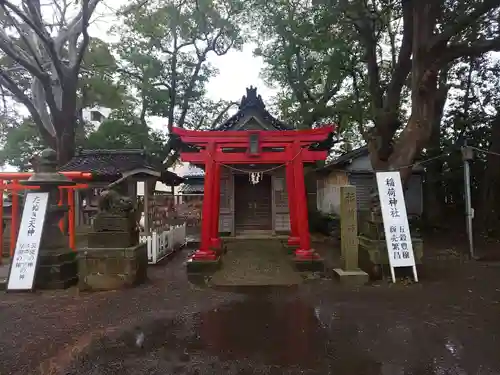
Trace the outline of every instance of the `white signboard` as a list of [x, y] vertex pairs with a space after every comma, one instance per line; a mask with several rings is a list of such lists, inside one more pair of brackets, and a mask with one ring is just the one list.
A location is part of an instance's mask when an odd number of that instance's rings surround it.
[[7, 290], [12, 290], [23, 291], [32, 290], [34, 285], [37, 262], [43, 228], [48, 202], [48, 192], [30, 192], [26, 195], [23, 212], [14, 254], [11, 264], [7, 286]]
[[418, 281], [409, 225], [400, 174], [397, 170], [396, 172], [377, 172], [376, 176], [380, 201], [388, 254], [393, 282], [395, 282], [394, 267], [412, 267], [414, 275], [415, 281]]

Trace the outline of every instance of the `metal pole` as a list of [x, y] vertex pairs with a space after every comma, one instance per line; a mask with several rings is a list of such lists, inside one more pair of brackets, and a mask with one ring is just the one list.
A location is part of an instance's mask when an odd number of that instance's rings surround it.
[[462, 155], [464, 166], [464, 186], [465, 200], [466, 228], [468, 237], [470, 258], [475, 258], [473, 240], [473, 228], [472, 224], [473, 214], [473, 210], [471, 200], [471, 195], [470, 168], [469, 161], [473, 158], [472, 154], [472, 150], [467, 145], [467, 140], [465, 140], [462, 149]]

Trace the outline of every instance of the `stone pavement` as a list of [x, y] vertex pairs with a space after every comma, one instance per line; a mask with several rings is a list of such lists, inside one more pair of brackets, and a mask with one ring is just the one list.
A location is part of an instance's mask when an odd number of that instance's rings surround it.
[[0, 290], [6, 289], [5, 288], [5, 287], [7, 280], [9, 269], [9, 264], [6, 264], [5, 262], [1, 265], [0, 266]]
[[294, 270], [291, 262], [291, 258], [278, 240], [265, 239], [267, 240], [247, 240], [231, 242], [227, 244], [227, 253], [223, 258], [223, 266], [213, 276], [211, 283], [216, 286], [286, 286], [297, 285], [301, 283], [302, 279], [299, 273]]

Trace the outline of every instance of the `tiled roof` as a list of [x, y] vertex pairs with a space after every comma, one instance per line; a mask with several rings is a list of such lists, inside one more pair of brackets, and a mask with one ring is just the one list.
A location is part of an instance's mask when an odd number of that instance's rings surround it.
[[198, 177], [203, 177], [205, 173], [202, 169], [191, 164], [186, 162], [179, 165], [178, 165], [173, 168], [171, 168], [172, 171], [181, 177], [185, 178]]
[[247, 95], [242, 97], [238, 112], [213, 130], [220, 131], [229, 130], [232, 128], [250, 111], [256, 114], [261, 120], [275, 128], [277, 130], [291, 130], [292, 128], [274, 117], [267, 111], [261, 96], [257, 95], [256, 88], [251, 87], [246, 89]]
[[369, 154], [368, 147], [364, 146], [346, 153], [340, 156], [324, 167], [339, 167], [349, 163], [352, 159], [355, 159], [359, 157], [364, 156]]
[[202, 184], [194, 184], [184, 183], [180, 185], [179, 189], [179, 193], [186, 194], [202, 194], [204, 191], [204, 185]]
[[138, 169], [147, 169], [153, 171], [160, 172], [162, 175], [160, 180], [165, 183], [177, 185], [184, 180], [172, 172], [166, 171], [161, 163], [152, 161], [146, 151], [141, 149], [130, 149], [128, 150], [78, 150], [74, 157], [65, 165], [58, 169], [62, 172], [65, 171], [91, 172], [97, 177], [116, 178], [120, 178], [123, 173]]
[[[340, 168], [344, 167], [352, 162], [352, 160], [364, 156], [369, 155], [369, 151], [367, 145], [362, 147], [358, 148], [344, 154], [338, 157], [334, 160], [326, 165], [322, 167], [317, 169], [316, 171], [327, 171], [333, 169]], [[423, 170], [423, 166], [416, 164], [413, 168], [413, 172], [418, 172]]]
[[351, 163], [353, 159], [364, 156], [369, 154], [368, 146], [364, 146], [345, 153], [341, 155], [334, 160], [324, 166], [315, 170], [318, 172], [324, 173], [330, 170], [335, 169], [340, 169]]

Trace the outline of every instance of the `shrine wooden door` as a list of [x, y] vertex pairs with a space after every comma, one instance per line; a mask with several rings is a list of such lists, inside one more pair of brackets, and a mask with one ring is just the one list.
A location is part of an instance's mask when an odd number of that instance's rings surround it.
[[252, 230], [272, 230], [272, 215], [271, 180], [271, 176], [265, 174], [261, 181], [254, 185], [250, 183], [248, 175], [235, 175], [235, 228], [237, 232]]

